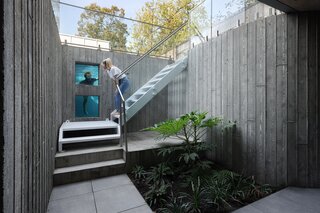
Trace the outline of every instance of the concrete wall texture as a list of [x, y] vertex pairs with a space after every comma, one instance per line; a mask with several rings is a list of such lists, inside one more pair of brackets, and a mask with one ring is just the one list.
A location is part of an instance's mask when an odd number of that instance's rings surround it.
[[[3, 179], [3, 167], [4, 157], [3, 159], [4, 149], [4, 143], [3, 124], [3, 116], [4, 112], [3, 110], [4, 84], [0, 84], [0, 199], [0, 206], [3, 206]], [[1, 53], [0, 62], [0, 81], [3, 82], [4, 80], [4, 74], [3, 70], [4, 70], [4, 43], [4, 31], [3, 27], [4, 19], [3, 15], [0, 15], [0, 55]], [[0, 3], [0, 11], [3, 11], [4, 2], [2, 0]]]
[[[320, 25], [320, 16], [316, 13], [296, 14], [273, 16], [244, 25], [236, 29], [227, 31], [220, 36], [197, 46], [189, 52], [188, 75], [175, 79], [175, 91], [169, 93], [178, 95], [170, 98], [168, 112], [172, 112], [171, 117], [179, 116], [184, 110], [188, 112], [194, 110], [209, 112], [209, 115], [222, 116], [228, 120], [237, 121], [237, 126], [235, 132], [223, 135], [214, 131], [208, 133], [208, 141], [217, 145], [215, 151], [210, 153], [209, 157], [235, 170], [255, 177], [259, 182], [278, 185], [320, 186], [319, 105], [319, 97]], [[180, 100], [183, 89], [186, 88], [185, 102], [174, 101], [174, 99]]]
[[[191, 110], [208, 111], [210, 115], [222, 115], [225, 119], [238, 121], [235, 131], [222, 135], [214, 130], [208, 132], [208, 141], [217, 143], [217, 148], [207, 156], [233, 169], [255, 177], [259, 182], [280, 185], [320, 186], [319, 104], [320, 64], [320, 16], [316, 13], [296, 14], [273, 16], [250, 23], [226, 32], [221, 35], [193, 48], [189, 53], [188, 72], [184, 72], [179, 76], [138, 114], [129, 125], [131, 132], [163, 120], [167, 117], [176, 117]], [[78, 90], [70, 84], [74, 81], [72, 72], [75, 61], [98, 63], [105, 57], [111, 57], [122, 69], [138, 56], [92, 50], [61, 46], [50, 0], [37, 1], [5, 0], [0, 2], [1, 9], [0, 48], [2, 55], [0, 69], [0, 116], [1, 128], [0, 132], [1, 176], [1, 200], [4, 212], [45, 212], [51, 191], [58, 130], [63, 120], [71, 118], [70, 110], [74, 109], [71, 101]], [[166, 60], [148, 58], [134, 69], [129, 76], [132, 82], [130, 93], [139, 87], [167, 64]], [[112, 93], [111, 83], [105, 82], [107, 93]], [[107, 110], [112, 108], [112, 100], [108, 106], [106, 99]], [[72, 88], [64, 86], [69, 84]]]
[[62, 91], [60, 86], [62, 74], [61, 57], [61, 46], [50, 0], [35, 1], [27, 0], [5, 0], [0, 2], [4, 6], [1, 11], [1, 20], [4, 16], [5, 21], [3, 25], [4, 46], [3, 57], [4, 67], [1, 71], [1, 93], [1, 117], [4, 109], [3, 119], [1, 119], [1, 128], [3, 132], [4, 142], [4, 168], [1, 174], [4, 178], [3, 188], [3, 205], [1, 210], [6, 213], [17, 212], [45, 212], [52, 187], [52, 175], [54, 167], [54, 157], [56, 150], [58, 128], [61, 124], [61, 97]]

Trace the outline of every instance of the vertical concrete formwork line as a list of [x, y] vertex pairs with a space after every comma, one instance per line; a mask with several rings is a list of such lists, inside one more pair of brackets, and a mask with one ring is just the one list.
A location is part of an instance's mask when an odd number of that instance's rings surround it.
[[[4, 144], [3, 117], [4, 109], [3, 111], [4, 104], [3, 106], [4, 93], [3, 95], [4, 88], [4, 84], [0, 84], [0, 204], [1, 208], [4, 206], [3, 203], [3, 191], [4, 187], [3, 174], [4, 176], [3, 169], [3, 165], [4, 161], [3, 157], [4, 151]], [[4, 29], [3, 25], [4, 15], [4, 1], [0, 1], [0, 10], [2, 15], [0, 15], [0, 55], [1, 53], [0, 61], [0, 81], [4, 83], [4, 33], [3, 29]], [[0, 208], [0, 212], [4, 210]]]

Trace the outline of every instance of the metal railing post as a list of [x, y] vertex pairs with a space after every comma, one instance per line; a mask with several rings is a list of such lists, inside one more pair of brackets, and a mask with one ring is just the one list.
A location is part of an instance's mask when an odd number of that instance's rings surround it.
[[127, 124], [126, 119], [125, 104], [125, 100], [118, 84], [116, 86], [121, 98], [120, 115], [119, 120], [121, 136], [120, 146], [122, 147], [124, 141], [125, 151], [125, 158], [127, 155], [128, 150], [127, 137]]

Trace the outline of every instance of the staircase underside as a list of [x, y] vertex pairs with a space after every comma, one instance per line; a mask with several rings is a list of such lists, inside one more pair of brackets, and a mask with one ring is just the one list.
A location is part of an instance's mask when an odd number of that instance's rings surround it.
[[168, 65], [165, 67], [151, 79], [126, 100], [126, 120], [128, 121], [152, 99], [156, 95], [176, 77], [180, 72], [184, 71], [187, 67], [188, 58], [186, 57], [179, 60], [172, 64]]

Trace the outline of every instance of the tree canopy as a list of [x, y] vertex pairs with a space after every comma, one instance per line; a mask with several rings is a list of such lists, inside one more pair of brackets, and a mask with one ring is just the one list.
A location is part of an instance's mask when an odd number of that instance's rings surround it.
[[[80, 19], [78, 23], [78, 35], [80, 36], [93, 38], [110, 41], [111, 47], [117, 49], [126, 50], [126, 45], [128, 33], [127, 29], [127, 25], [120, 20], [119, 16], [124, 18], [125, 14], [125, 10], [116, 6], [111, 6], [111, 8], [101, 7], [94, 3], [93, 3], [85, 7], [86, 10], [81, 14]], [[109, 15], [108, 14], [116, 15], [117, 17]], [[100, 13], [94, 11], [96, 11], [102, 12]]]
[[[136, 19], [165, 27], [163, 28], [157, 27], [141, 23], [135, 23], [133, 27], [132, 37], [132, 41], [130, 47], [134, 51], [145, 52], [167, 35], [171, 32], [170, 31], [176, 28], [188, 20], [190, 10], [196, 5], [199, 4], [200, 0], [158, 0], [154, 1], [146, 2], [144, 6], [137, 14]], [[184, 27], [177, 35], [172, 38], [159, 48], [156, 52], [162, 54], [166, 52], [171, 49], [173, 45], [181, 43], [185, 41], [189, 38], [190, 34], [188, 27]], [[204, 20], [207, 15], [206, 14], [205, 10], [201, 10], [201, 14], [200, 18]]]

